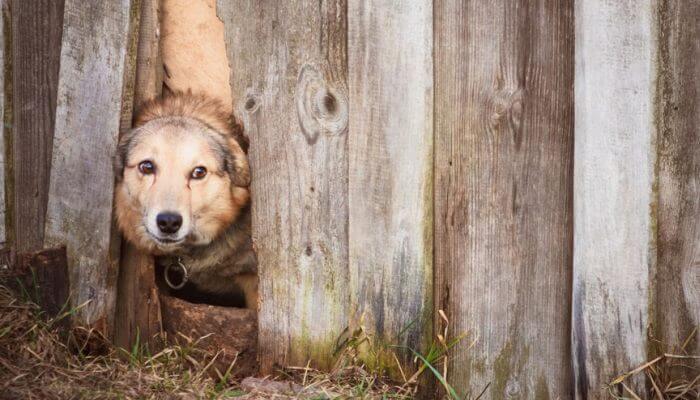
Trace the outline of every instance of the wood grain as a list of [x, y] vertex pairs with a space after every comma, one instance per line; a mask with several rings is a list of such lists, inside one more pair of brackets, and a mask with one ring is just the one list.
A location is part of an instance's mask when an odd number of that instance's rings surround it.
[[[446, 310], [452, 337], [468, 331], [469, 335], [451, 354], [447, 377], [462, 395], [476, 396], [488, 386], [485, 398], [570, 399], [571, 373], [569, 353], [572, 235], [573, 52], [573, 8], [570, 2], [549, 1], [493, 2], [442, 0], [435, 2], [436, 136], [435, 227], [436, 307]], [[467, 347], [476, 338], [476, 346]]]
[[164, 76], [161, 43], [161, 6], [162, 0], [141, 0], [141, 5], [139, 23], [139, 32], [135, 79], [134, 102], [136, 108], [145, 101], [158, 96], [162, 93], [163, 80]]
[[12, 182], [12, 239], [16, 252], [39, 250], [43, 247], [44, 230], [51, 161], [52, 142], [56, 105], [64, 5], [64, 0], [39, 0], [33, 1], [11, 0], [12, 26], [12, 103], [13, 107], [12, 144], [13, 167]]
[[346, 3], [342, 1], [223, 1], [218, 2], [218, 14], [225, 26], [228, 57], [231, 68], [231, 86], [236, 109], [242, 117], [251, 142], [250, 157], [252, 176], [252, 212], [253, 238], [259, 261], [260, 286], [259, 323], [259, 347], [262, 373], [270, 372], [274, 365], [306, 365], [310, 359], [313, 366], [330, 367], [336, 339], [347, 325], [348, 288], [347, 117]]
[[[350, 1], [348, 5], [348, 50], [350, 109], [349, 164], [349, 238], [350, 300], [355, 324], [363, 324], [379, 344], [402, 345], [423, 352], [432, 337], [432, 233], [433, 96], [432, 31], [432, 1], [418, 1], [402, 4], [385, 1]], [[413, 356], [409, 351], [400, 351], [406, 369], [414, 369], [410, 362]], [[373, 360], [368, 356], [367, 362], [383, 362], [397, 369], [394, 359]]]
[[218, 353], [217, 359], [214, 365], [223, 376], [234, 361], [236, 366], [231, 370], [233, 377], [245, 377], [257, 372], [256, 346], [257, 336], [256, 314], [254, 310], [225, 307], [219, 307], [202, 304], [194, 304], [166, 295], [162, 295], [164, 328], [173, 342], [182, 343], [184, 338], [180, 334], [198, 342], [198, 347], [206, 350], [213, 354]]
[[132, 17], [137, 10], [131, 9], [131, 0], [86, 3], [76, 0], [67, 0], [65, 5], [64, 24], [52, 164], [46, 222], [45, 241], [47, 246], [66, 245], [69, 264], [72, 302], [78, 306], [89, 300], [88, 305], [80, 309], [75, 316], [76, 323], [93, 326], [108, 336], [112, 334], [116, 288], [117, 259], [112, 258], [112, 202], [114, 178], [111, 163], [119, 133], [124, 85], [130, 80], [124, 75], [131, 57], [128, 53]]
[[[618, 375], [639, 365], [647, 359], [647, 327], [650, 321], [650, 274], [654, 271], [656, 256], [654, 173], [656, 161], [656, 130], [654, 123], [655, 72], [654, 1], [616, 2], [594, 0], [576, 3], [576, 40], [575, 139], [574, 228], [573, 356], [576, 398], [581, 399], [603, 397], [605, 393], [603, 388]], [[643, 376], [628, 383], [638, 393], [643, 393], [644, 381]]]
[[12, 121], [5, 121], [7, 88], [13, 84], [9, 79], [12, 73], [8, 74], [8, 70], [11, 71], [11, 53], [8, 57], [8, 52], [11, 52], [11, 24], [8, 0], [0, 0], [0, 69], [3, 73], [0, 77], [0, 116], [2, 120], [2, 124], [0, 127], [0, 248], [4, 248], [7, 240], [7, 211], [8, 203], [6, 200], [6, 175], [9, 162], [8, 152], [6, 150], [6, 134], [12, 132], [4, 127]]
[[[160, 335], [162, 331], [161, 306], [156, 285], [154, 260], [152, 256], [141, 251], [126, 241], [122, 241], [118, 285], [118, 295], [116, 307], [115, 344], [130, 349], [136, 341], [147, 344], [152, 352], [157, 350], [162, 343]], [[159, 8], [160, 0], [140, 0], [138, 44], [136, 54], [135, 84], [133, 90], [133, 104], [137, 106], [143, 102], [160, 94], [162, 87], [162, 68], [159, 41]], [[130, 128], [131, 124], [129, 119], [126, 127]], [[125, 123], [124, 117], [121, 124]]]
[[[655, 308], [654, 335], [676, 353], [682, 353], [680, 347], [694, 330], [700, 326], [700, 116], [700, 47], [700, 2], [685, 2], [662, 1], [659, 10], [658, 47], [658, 71], [656, 101], [656, 112], [658, 124], [658, 264], [655, 276]], [[700, 333], [689, 341], [685, 351], [689, 354], [700, 354]], [[688, 374], [685, 378], [694, 379], [692, 370], [683, 368], [673, 372]], [[695, 360], [695, 367], [700, 370], [700, 360]]]

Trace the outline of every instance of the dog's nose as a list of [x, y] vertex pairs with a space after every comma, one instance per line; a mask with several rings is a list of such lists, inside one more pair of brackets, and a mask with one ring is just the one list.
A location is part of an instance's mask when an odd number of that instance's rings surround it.
[[182, 224], [182, 217], [180, 214], [168, 212], [164, 212], [157, 215], [156, 220], [157, 225], [162, 233], [168, 234], [172, 234], [178, 231]]

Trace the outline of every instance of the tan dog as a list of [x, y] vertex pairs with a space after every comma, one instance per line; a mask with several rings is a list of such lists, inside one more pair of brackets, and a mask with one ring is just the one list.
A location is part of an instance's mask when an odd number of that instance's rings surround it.
[[115, 163], [117, 180], [115, 203], [117, 222], [126, 239], [141, 249], [154, 254], [179, 260], [187, 271], [190, 288], [205, 296], [236, 296], [244, 293], [247, 306], [253, 308], [257, 302], [257, 265], [251, 242], [250, 229], [249, 194], [250, 174], [246, 155], [248, 143], [241, 126], [217, 101], [189, 93], [178, 93], [147, 102], [137, 115], [133, 129], [121, 138]]

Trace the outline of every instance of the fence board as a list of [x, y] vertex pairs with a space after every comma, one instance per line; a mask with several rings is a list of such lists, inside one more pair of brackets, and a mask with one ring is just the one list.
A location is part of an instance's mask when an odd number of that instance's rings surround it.
[[[162, 343], [159, 335], [162, 330], [159, 295], [155, 280], [154, 256], [141, 251], [127, 241], [122, 241], [119, 273], [115, 323], [115, 344], [130, 349], [136, 342], [148, 344], [150, 351], [156, 351]], [[138, 19], [138, 41], [137, 45], [133, 94], [133, 103], [136, 108], [144, 102], [161, 94], [162, 84], [162, 62], [159, 41], [159, 12], [160, 0], [140, 0], [140, 9]], [[123, 128], [131, 127], [131, 112], [126, 112], [121, 121]]]
[[110, 335], [114, 316], [117, 264], [110, 246], [112, 236], [112, 202], [114, 177], [111, 162], [116, 146], [122, 114], [122, 100], [128, 56], [130, 20], [133, 12], [130, 0], [103, 2], [84, 2], [76, 0], [67, 0], [65, 6], [57, 111], [45, 236], [46, 246], [67, 245], [72, 301], [77, 305], [90, 300], [89, 304], [77, 312], [76, 322], [90, 325]]
[[13, 0], [11, 4], [12, 24], [12, 95], [13, 125], [11, 130], [13, 163], [11, 208], [12, 216], [11, 235], [16, 252], [38, 250], [43, 247], [44, 228], [49, 182], [50, 165], [58, 80], [64, 0], [39, 0], [33, 1]]
[[[350, 112], [349, 162], [349, 250], [351, 309], [373, 336], [381, 342], [424, 350], [432, 335], [432, 180], [433, 134], [432, 1], [417, 0], [403, 5], [394, 2], [370, 0], [348, 2], [348, 49]], [[383, 360], [369, 360], [395, 365], [393, 358]], [[404, 352], [406, 364], [412, 358], [410, 352]]]
[[6, 90], [12, 83], [8, 80], [9, 61], [12, 59], [5, 54], [11, 50], [11, 34], [6, 34], [5, 30], [12, 27], [6, 23], [12, 21], [7, 21], [10, 17], [8, 0], [0, 0], [0, 69], [3, 73], [0, 77], [0, 117], [2, 120], [2, 125], [0, 125], [0, 248], [5, 248], [7, 237], [6, 227], [7, 207], [8, 203], [6, 200], [6, 173], [9, 159], [6, 150], [6, 140], [5, 135], [10, 132], [5, 127], [10, 121], [5, 120], [6, 104], [5, 98], [7, 94]]
[[346, 10], [345, 1], [310, 2], [298, 1], [250, 1], [218, 1], [219, 16], [224, 21], [231, 73], [232, 93], [251, 139], [252, 201], [253, 234], [259, 262], [260, 290], [259, 319], [259, 346], [262, 372], [268, 372], [276, 362], [285, 365], [305, 365], [310, 358], [315, 366], [329, 366], [337, 337], [347, 325], [347, 175]]
[[[441, 0], [436, 2], [436, 181], [435, 185], [436, 231], [436, 304], [447, 312], [452, 336], [468, 331], [471, 336], [450, 355], [449, 380], [464, 394], [478, 395], [488, 384], [487, 398], [570, 398], [571, 372], [569, 357], [572, 235], [573, 51], [573, 8], [571, 2], [546, 1], [496, 2]], [[479, 338], [473, 348], [466, 346], [475, 338]]]
[[[700, 2], [684, 1], [663, 1], [660, 9], [659, 45], [658, 57], [659, 61], [657, 107], [659, 143], [658, 150], [658, 193], [659, 197], [658, 216], [658, 262], [655, 286], [656, 305], [655, 334], [662, 342], [674, 347], [673, 352], [680, 352], [678, 348], [700, 324], [700, 236], [700, 83], [700, 26]], [[694, 340], [690, 340], [685, 350], [690, 354], [700, 354], [700, 334], [696, 334]], [[690, 369], [675, 370], [687, 374], [690, 379], [694, 378]], [[700, 360], [695, 360], [695, 367], [700, 370]]]
[[[586, 1], [576, 4], [575, 177], [574, 211], [575, 229], [573, 323], [573, 338], [576, 397], [581, 399], [603, 397], [602, 388], [617, 375], [645, 362], [647, 345], [646, 328], [649, 322], [649, 277], [655, 262], [654, 201], [653, 194], [656, 141], [653, 117], [655, 44], [653, 34], [653, 0], [633, 2]], [[643, 377], [629, 384], [641, 394], [643, 387]]]

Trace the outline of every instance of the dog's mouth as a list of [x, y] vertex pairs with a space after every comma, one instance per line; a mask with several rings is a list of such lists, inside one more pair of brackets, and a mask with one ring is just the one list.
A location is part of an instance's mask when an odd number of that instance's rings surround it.
[[156, 242], [159, 246], [166, 247], [175, 247], [185, 242], [185, 238], [176, 238], [160, 237], [152, 233], [148, 230], [146, 230], [152, 240]]

